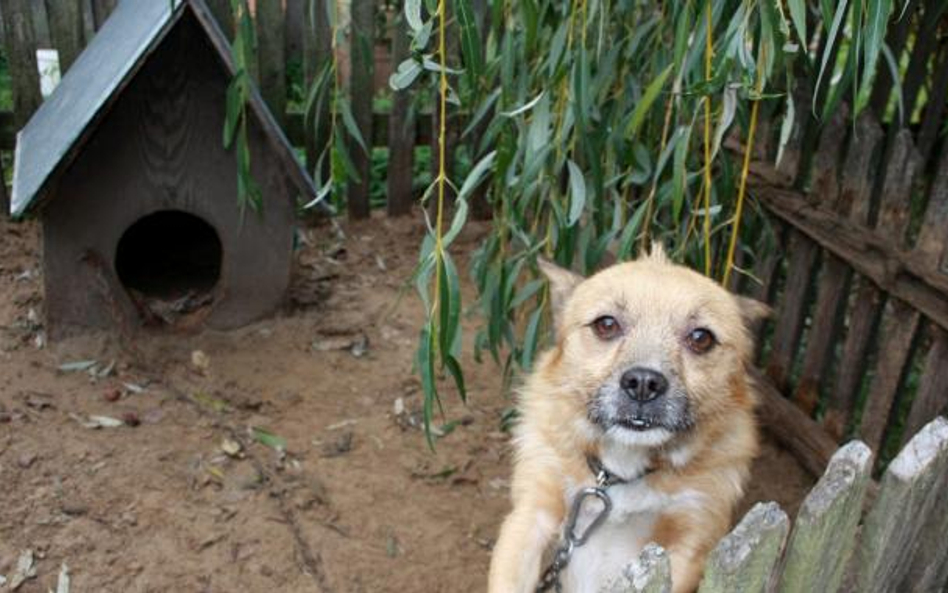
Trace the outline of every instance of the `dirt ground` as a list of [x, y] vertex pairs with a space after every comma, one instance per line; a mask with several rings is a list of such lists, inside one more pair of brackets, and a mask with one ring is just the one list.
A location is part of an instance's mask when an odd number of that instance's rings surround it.
[[[299, 258], [294, 293], [296, 307], [239, 331], [174, 334], [139, 331], [131, 338], [99, 333], [43, 346], [38, 229], [34, 223], [0, 224], [0, 575], [11, 581], [22, 552], [33, 551], [36, 576], [18, 589], [25, 593], [54, 590], [62, 563], [69, 567], [73, 592], [242, 591], [483, 591], [492, 542], [508, 504], [509, 449], [498, 418], [510, 403], [501, 392], [498, 368], [466, 359], [470, 400], [466, 407], [447, 391], [447, 419], [460, 422], [430, 453], [417, 426], [421, 394], [410, 367], [422, 308], [411, 291], [399, 298], [413, 264], [422, 228], [417, 223], [377, 218], [363, 225], [343, 225], [344, 240], [328, 226], [308, 230]], [[790, 456], [768, 443], [755, 468], [754, 484], [743, 509], [757, 500], [776, 500], [793, 514], [811, 480]], [[475, 246], [480, 229], [474, 228], [458, 242], [461, 254]], [[78, 361], [96, 361], [92, 368], [61, 370]], [[285, 440], [285, 454], [272, 447], [275, 438]], [[466, 321], [469, 343], [477, 319]]]

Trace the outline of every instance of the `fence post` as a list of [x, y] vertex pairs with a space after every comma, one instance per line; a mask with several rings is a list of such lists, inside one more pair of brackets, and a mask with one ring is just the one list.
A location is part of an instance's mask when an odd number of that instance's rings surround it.
[[285, 128], [286, 94], [285, 71], [286, 56], [285, 49], [285, 28], [287, 21], [281, 1], [270, 1], [257, 2], [257, 10], [255, 22], [258, 40], [258, 60], [259, 82], [263, 98], [280, 126]]
[[[930, 523], [940, 523], [945, 517], [935, 517], [932, 512], [939, 490], [943, 490], [948, 463], [948, 420], [940, 416], [928, 424], [911, 439], [889, 466], [882, 479], [878, 498], [865, 520], [861, 536], [861, 544], [858, 556], [858, 591], [870, 593], [906, 590], [900, 586], [908, 575], [915, 555], [920, 548], [921, 534], [930, 533], [925, 527]], [[924, 551], [929, 554], [943, 553], [948, 541], [943, 535], [934, 544], [937, 549]]]
[[348, 187], [348, 210], [350, 219], [359, 219], [368, 218], [370, 209], [369, 197], [371, 174], [372, 132], [372, 112], [374, 92], [374, 36], [375, 1], [364, 0], [352, 3], [351, 42], [350, 46], [352, 65], [350, 80], [350, 96], [352, 115], [365, 143], [363, 148], [354, 138], [350, 138], [348, 149], [359, 179], [350, 181]]
[[58, 50], [60, 67], [60, 72], [64, 75], [82, 49], [83, 31], [82, 13], [79, 0], [46, 0], [46, 8], [49, 21], [50, 32], [53, 46]]
[[[305, 0], [304, 5], [303, 48], [304, 96], [308, 95], [318, 73], [331, 59], [331, 31], [326, 10], [326, 0]], [[326, 100], [315, 104], [303, 116], [303, 136], [308, 170], [317, 178], [317, 182], [322, 183], [321, 178], [328, 177], [329, 167], [329, 158], [324, 159], [322, 171], [314, 171], [319, 154], [328, 141], [329, 129], [329, 105], [333, 86], [331, 82]]]
[[5, 37], [5, 46], [12, 85], [14, 125], [17, 130], [23, 127], [41, 102], [39, 79], [37, 68], [36, 45], [33, 22], [33, 14], [30, 0], [6, 0], [3, 10]]
[[[413, 189], [412, 185], [415, 139], [416, 135], [414, 111], [411, 107], [412, 95], [406, 89], [393, 92], [392, 110], [389, 119], [389, 131], [388, 136], [389, 146], [387, 206], [389, 216], [401, 216], [409, 213], [413, 202]], [[401, 9], [394, 21], [392, 60], [393, 72], [400, 63], [410, 55], [408, 27]]]
[[637, 559], [627, 566], [622, 576], [602, 589], [601, 593], [669, 593], [671, 589], [671, 574], [670, 561], [664, 549], [656, 544], [650, 543], [643, 548]]
[[116, 6], [117, 0], [92, 0], [92, 5], [94, 21], [96, 32], [100, 29], [108, 17]]
[[233, 40], [234, 32], [234, 23], [233, 14], [229, 0], [206, 0], [206, 4], [217, 21], [219, 26], [224, 33], [228, 40]]
[[805, 499], [795, 520], [789, 542], [779, 587], [781, 593], [810, 593], [816, 591], [838, 591], [855, 544], [855, 536], [872, 467], [872, 452], [863, 442], [853, 441], [837, 451], [824, 474]]
[[705, 574], [699, 589], [699, 593], [726, 593], [737, 591], [744, 593], [762, 593], [766, 590], [786, 538], [789, 527], [787, 515], [775, 502], [757, 503], [733, 530], [722, 539], [708, 557], [705, 568]]

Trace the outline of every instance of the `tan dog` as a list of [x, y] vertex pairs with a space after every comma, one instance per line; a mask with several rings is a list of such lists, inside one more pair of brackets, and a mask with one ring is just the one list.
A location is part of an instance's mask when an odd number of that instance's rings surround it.
[[[669, 262], [659, 247], [647, 258], [610, 267], [587, 279], [547, 263], [540, 264], [550, 281], [557, 343], [540, 357], [520, 393], [521, 421], [515, 435], [516, 458], [512, 485], [513, 511], [505, 520], [491, 560], [489, 593], [532, 593], [537, 587], [551, 550], [560, 545], [565, 522], [578, 492], [597, 483], [595, 472], [606, 470], [600, 476], [612, 509], [583, 545], [575, 547], [558, 579], [566, 592], [594, 592], [618, 578], [647, 542], [655, 541], [670, 554], [674, 593], [693, 591], [699, 583], [706, 555], [730, 527], [732, 509], [741, 496], [757, 446], [753, 392], [745, 371], [753, 348], [747, 326], [768, 311], [763, 304], [732, 295], [709, 278]], [[603, 509], [603, 501], [585, 500], [574, 533], [581, 534]]]

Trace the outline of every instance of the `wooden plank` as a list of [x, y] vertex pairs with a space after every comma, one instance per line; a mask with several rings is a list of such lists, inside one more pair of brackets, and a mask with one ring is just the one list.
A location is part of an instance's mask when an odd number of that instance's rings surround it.
[[818, 591], [834, 592], [839, 590], [850, 558], [855, 548], [855, 538], [867, 487], [871, 480], [872, 452], [863, 442], [853, 441], [838, 450], [833, 456], [825, 473], [806, 497], [794, 521], [778, 589], [783, 593], [810, 593]]
[[[414, 200], [412, 184], [415, 140], [415, 124], [414, 111], [411, 107], [412, 96], [406, 91], [395, 91], [393, 94], [391, 115], [389, 121], [389, 157], [387, 191], [387, 206], [389, 216], [407, 215], [410, 211]], [[397, 67], [410, 53], [408, 27], [400, 10], [393, 28], [393, 66]]]
[[[352, 115], [363, 138], [371, 138], [372, 112], [372, 105], [374, 94], [374, 52], [375, 2], [365, 1], [354, 3], [351, 8], [351, 38], [352, 68], [350, 78], [350, 95]], [[350, 219], [361, 219], [368, 218], [370, 211], [369, 195], [371, 171], [371, 145], [364, 149], [354, 138], [350, 138], [348, 144], [349, 153], [359, 178], [348, 182], [348, 211]]]
[[830, 434], [841, 439], [852, 416], [856, 399], [863, 382], [870, 345], [874, 342], [878, 325], [878, 311], [882, 306], [883, 295], [865, 278], [860, 276], [855, 279], [848, 327], [838, 366], [836, 385], [829, 393], [828, 409], [823, 421]]
[[[831, 253], [825, 253], [824, 268], [817, 294], [800, 377], [794, 397], [800, 406], [809, 412], [814, 410], [820, 398], [820, 389], [833, 354], [833, 348], [842, 328], [843, 314], [852, 275], [852, 270], [845, 262]], [[860, 117], [853, 132], [842, 169], [843, 176], [835, 195], [830, 193], [831, 187], [824, 191], [825, 198], [820, 200], [841, 216], [849, 216], [854, 203], [866, 204], [871, 196], [872, 158], [882, 134], [881, 130], [872, 118]], [[824, 425], [834, 438], [840, 439], [848, 418], [843, 418], [830, 406], [824, 417]], [[832, 390], [828, 390], [830, 402], [833, 402]], [[840, 110], [840, 119], [847, 119]], [[833, 147], [839, 150], [839, 146], [834, 142]], [[866, 220], [868, 215], [864, 214], [862, 220]]]
[[722, 539], [710, 554], [705, 566], [705, 573], [699, 588], [699, 593], [727, 593], [738, 591], [745, 593], [762, 593], [766, 591], [789, 529], [789, 520], [783, 510], [774, 502], [756, 504], [733, 530]]
[[118, 0], [92, 0], [93, 4], [92, 4], [95, 28], [97, 30], [101, 29], [107, 19], [115, 8]]
[[880, 342], [875, 373], [872, 380], [858, 431], [859, 436], [875, 451], [880, 451], [896, 397], [902, 385], [905, 370], [910, 360], [914, 338], [919, 325], [920, 316], [912, 307], [900, 301], [893, 299], [887, 304], [879, 335], [884, 337]]
[[0, 220], [8, 217], [10, 209], [9, 196], [1, 166], [0, 168]]
[[856, 224], [868, 225], [869, 215], [869, 205], [871, 197], [873, 182], [876, 176], [873, 162], [880, 148], [883, 133], [875, 118], [865, 113], [858, 118], [850, 141], [845, 163], [843, 167], [843, 179], [836, 203], [832, 205], [832, 209], [850, 218]]
[[52, 47], [52, 38], [50, 33], [49, 20], [46, 9], [46, 5], [44, 1], [40, 0], [30, 2], [33, 24], [33, 30], [37, 48], [48, 48]]
[[293, 60], [297, 60], [302, 61], [303, 49], [304, 15], [304, 0], [286, 0], [285, 5], [286, 20], [285, 27], [285, 53], [288, 61]]
[[259, 81], [261, 95], [282, 128], [285, 124], [285, 115], [287, 100], [285, 72], [286, 59], [285, 48], [285, 27], [287, 20], [280, 1], [258, 2], [255, 23], [258, 43], [257, 50]]
[[912, 132], [908, 129], [901, 129], [896, 135], [889, 162], [886, 167], [886, 174], [881, 193], [878, 217], [876, 227], [881, 235], [889, 237], [893, 246], [904, 247], [905, 235], [911, 208], [911, 195], [916, 176], [921, 164], [919, 156], [913, 145]]
[[205, 0], [205, 2], [219, 26], [229, 40], [232, 40], [235, 32], [235, 22], [233, 17], [233, 13], [231, 5], [231, 0]]
[[94, 10], [93, 6], [94, 0], [81, 0], [81, 11], [83, 42], [83, 46], [87, 45], [91, 41], [95, 34], [96, 30]]
[[60, 64], [60, 72], [64, 75], [83, 47], [83, 26], [80, 0], [46, 0], [46, 5], [53, 48], [58, 49]]
[[936, 169], [935, 176], [929, 192], [928, 203], [915, 248], [922, 266], [930, 267], [933, 271], [948, 273], [948, 240], [948, 148], [943, 148]]
[[9, 70], [12, 82], [14, 125], [16, 129], [22, 128], [42, 101], [36, 59], [36, 40], [34, 35], [33, 14], [29, 0], [6, 0], [3, 10], [4, 26], [6, 35], [4, 39]]
[[757, 413], [759, 421], [776, 440], [795, 457], [806, 470], [816, 477], [821, 476], [837, 448], [837, 442], [828, 435], [819, 424], [788, 399], [775, 389], [756, 367], [751, 367], [748, 371], [752, 379], [759, 402]]
[[931, 421], [936, 415], [948, 413], [948, 331], [944, 330], [933, 325], [928, 326], [931, 337], [931, 346], [926, 356], [924, 367], [917, 392], [905, 424], [903, 443], [916, 433], [923, 425]]
[[777, 388], [783, 392], [787, 392], [789, 377], [803, 330], [807, 311], [806, 307], [814, 275], [814, 269], [819, 251], [816, 244], [802, 233], [794, 230], [790, 234], [788, 275], [774, 333], [772, 350], [767, 365], [767, 372]]
[[[920, 546], [920, 536], [926, 523], [943, 519], [931, 515], [948, 469], [948, 419], [937, 418], [922, 429], [895, 458], [883, 476], [878, 496], [864, 523], [857, 561], [858, 591], [868, 593], [880, 593], [903, 590], [900, 586], [912, 567], [912, 560]], [[945, 538], [941, 537], [941, 544], [945, 545]]]
[[[303, 65], [305, 88], [308, 94], [317, 76], [331, 59], [331, 33], [325, 4], [326, 0], [305, 0], [304, 12]], [[307, 169], [313, 173], [320, 154], [328, 145], [330, 129], [329, 102], [328, 98], [313, 105], [311, 110], [304, 115], [303, 142], [297, 144], [305, 147]], [[330, 162], [327, 157], [323, 162], [323, 170], [315, 172], [314, 176], [320, 179], [328, 179]]]
[[671, 572], [670, 561], [664, 549], [656, 544], [650, 543], [643, 548], [637, 559], [627, 566], [620, 577], [602, 589], [600, 593], [671, 593]]

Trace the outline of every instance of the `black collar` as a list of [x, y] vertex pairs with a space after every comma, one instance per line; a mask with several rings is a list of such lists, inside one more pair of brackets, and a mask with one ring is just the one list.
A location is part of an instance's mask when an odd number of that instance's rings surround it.
[[597, 456], [591, 454], [586, 457], [588, 467], [596, 478], [597, 486], [601, 488], [606, 488], [614, 485], [627, 484], [638, 480], [648, 475], [655, 470], [651, 467], [647, 467], [643, 472], [636, 476], [628, 478], [624, 478], [614, 473], [607, 468]]

